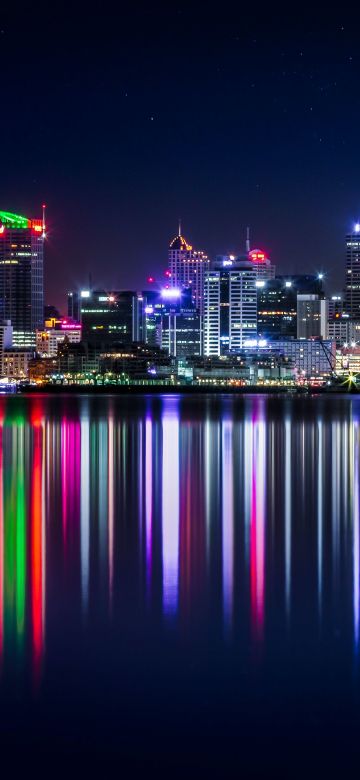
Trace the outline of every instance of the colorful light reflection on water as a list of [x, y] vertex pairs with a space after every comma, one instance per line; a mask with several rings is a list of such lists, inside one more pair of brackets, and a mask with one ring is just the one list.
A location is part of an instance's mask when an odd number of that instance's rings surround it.
[[309, 656], [336, 660], [353, 675], [358, 663], [360, 607], [360, 461], [359, 457], [360, 403], [355, 399], [286, 399], [258, 397], [42, 397], [0, 398], [0, 633], [1, 685], [29, 680], [32, 692], [46, 691], [55, 667], [66, 675], [68, 667], [85, 682], [82, 638], [103, 657], [110, 635], [113, 649], [123, 652], [130, 631], [140, 631], [144, 657], [156, 647], [159, 658], [169, 636], [180, 669], [182, 647], [195, 654], [201, 649], [203, 663], [209, 663], [209, 648], [216, 648], [217, 675], [223, 674], [224, 653], [230, 652], [233, 675], [239, 668], [266, 675], [269, 663], [288, 663], [304, 640]]

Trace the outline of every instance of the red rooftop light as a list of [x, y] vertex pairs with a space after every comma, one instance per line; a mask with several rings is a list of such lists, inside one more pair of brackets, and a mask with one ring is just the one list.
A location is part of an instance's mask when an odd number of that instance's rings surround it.
[[262, 250], [254, 249], [249, 252], [249, 259], [253, 262], [259, 263], [266, 262], [267, 258], [266, 254]]

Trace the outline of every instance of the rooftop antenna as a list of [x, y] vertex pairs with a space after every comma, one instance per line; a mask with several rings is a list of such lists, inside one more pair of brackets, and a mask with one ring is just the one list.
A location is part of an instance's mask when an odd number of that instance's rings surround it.
[[46, 204], [42, 204], [42, 227], [43, 237], [45, 237], [46, 233], [46, 223], [45, 216], [46, 208]]
[[180, 238], [181, 234], [181, 219], [179, 216], [178, 231], [178, 235]]
[[246, 252], [249, 253], [250, 251], [250, 229], [251, 228], [247, 227], [246, 236]]

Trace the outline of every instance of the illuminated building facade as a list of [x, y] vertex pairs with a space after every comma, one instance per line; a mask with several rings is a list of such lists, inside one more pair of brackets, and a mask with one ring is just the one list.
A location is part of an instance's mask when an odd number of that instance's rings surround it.
[[81, 341], [81, 332], [82, 334], [81, 324], [74, 322], [68, 318], [64, 318], [57, 320], [53, 319], [45, 321], [45, 328], [41, 330], [36, 330], [36, 350], [39, 355], [43, 357], [53, 357], [57, 355], [58, 345], [63, 342], [65, 338], [71, 343], [77, 343]]
[[236, 352], [243, 348], [247, 340], [256, 337], [257, 331], [257, 272], [252, 263], [247, 259], [242, 261], [225, 256], [217, 259], [213, 269], [205, 272], [204, 292], [204, 356], [211, 356], [223, 355]]
[[359, 320], [360, 316], [360, 222], [354, 226], [353, 232], [346, 236], [346, 266], [345, 289], [345, 309], [349, 316]]
[[34, 334], [36, 329], [43, 327], [44, 311], [44, 292], [43, 269], [45, 229], [45, 219], [29, 219], [22, 216], [0, 211], [0, 319], [10, 320], [14, 331], [14, 343], [29, 343], [29, 334]]
[[180, 289], [183, 287], [187, 287], [191, 288], [192, 294], [192, 301], [196, 308], [203, 314], [203, 302], [204, 280], [206, 271], [209, 267], [209, 259], [204, 252], [194, 250], [181, 234], [180, 225], [179, 231], [177, 236], [171, 241], [168, 253], [168, 259], [170, 275], [169, 280], [171, 286]]
[[290, 360], [297, 370], [299, 378], [309, 379], [330, 376], [335, 367], [336, 361], [336, 345], [335, 341], [314, 339], [305, 340], [301, 339], [289, 339], [285, 340], [279, 340], [271, 345], [271, 349], [276, 351], [284, 357]]
[[360, 347], [358, 346], [349, 347], [345, 347], [338, 352], [336, 356], [336, 369], [337, 373], [342, 374], [347, 374], [351, 373], [356, 374], [360, 374]]

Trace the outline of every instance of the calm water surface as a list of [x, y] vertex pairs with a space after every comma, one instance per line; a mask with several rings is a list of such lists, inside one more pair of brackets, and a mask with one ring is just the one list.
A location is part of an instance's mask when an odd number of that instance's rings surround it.
[[154, 770], [158, 776], [328, 776], [335, 771], [358, 777], [360, 710], [360, 401], [356, 398], [294, 398], [247, 396], [42, 397], [0, 397], [0, 749], [14, 776], [26, 767], [70, 775], [96, 767], [105, 776], [135, 777]]

